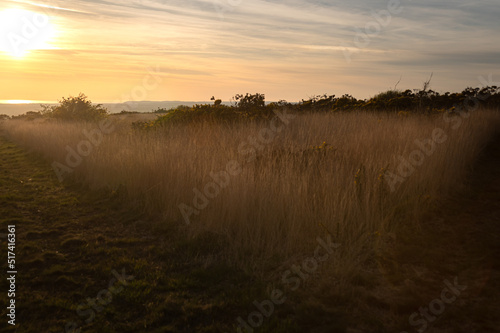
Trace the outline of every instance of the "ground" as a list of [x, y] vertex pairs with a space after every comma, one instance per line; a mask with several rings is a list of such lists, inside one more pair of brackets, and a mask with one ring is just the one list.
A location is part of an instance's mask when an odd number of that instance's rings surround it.
[[[423, 332], [500, 332], [500, 243], [500, 136], [486, 147], [477, 163], [471, 168], [466, 185], [461, 192], [437, 205], [435, 210], [428, 213], [419, 225], [408, 226], [408, 230], [397, 242], [396, 249], [382, 265], [387, 284], [393, 286], [393, 291], [385, 301], [392, 306], [397, 305], [398, 316], [403, 316], [401, 327], [412, 333], [419, 329]], [[445, 280], [454, 285], [455, 277], [463, 290], [456, 293], [456, 298], [449, 304], [444, 302], [444, 311], [435, 299], [441, 300], [443, 290], [447, 284]], [[434, 306], [436, 315], [431, 312], [428, 318], [419, 314], [413, 318], [421, 322], [413, 326], [408, 322], [411, 314], [429, 306]], [[452, 299], [454, 295], [446, 294], [444, 299]]]
[[[123, 202], [120, 191], [92, 191], [81, 186], [59, 183], [48, 162], [0, 137], [0, 243], [3, 251], [2, 270], [7, 272], [7, 225], [16, 225], [16, 326], [8, 325], [5, 306], [9, 287], [5, 278], [0, 284], [3, 306], [0, 332], [65, 332], [65, 326], [82, 328], [82, 332], [235, 332], [237, 316], [246, 316], [252, 309], [252, 301], [267, 299], [266, 285], [252, 276], [225, 264], [220, 255], [224, 250], [224, 243], [215, 235], [206, 233], [196, 238], [188, 238], [178, 226], [158, 222]], [[367, 293], [373, 299], [361, 308], [336, 310], [340, 322], [335, 328], [322, 324], [329, 313], [320, 309], [312, 315], [295, 301], [284, 305], [255, 332], [387, 332], [391, 331], [430, 332], [500, 332], [500, 137], [484, 150], [481, 158], [471, 170], [467, 185], [462, 192], [444, 200], [420, 222], [408, 225], [408, 231], [396, 237], [390, 252], [376, 259], [379, 273]], [[445, 294], [450, 303], [438, 302], [447, 283], [458, 285], [455, 295]], [[435, 314], [421, 315], [419, 308], [434, 306]], [[417, 323], [412, 326], [408, 320], [412, 317]]]
[[[75, 185], [71, 188], [59, 183], [49, 163], [31, 153], [22, 150], [4, 139], [0, 139], [0, 212], [1, 244], [3, 252], [2, 271], [7, 272], [7, 225], [16, 225], [16, 264], [18, 272], [16, 283], [16, 332], [65, 332], [65, 326], [73, 322], [85, 332], [210, 332], [231, 331], [239, 314], [248, 311], [241, 304], [249, 305], [264, 290], [252, 278], [223, 264], [217, 257], [222, 249], [215, 235], [206, 234], [194, 239], [175, 237], [181, 232], [171, 226], [146, 220], [144, 215], [124, 206], [119, 193], [109, 192], [96, 193]], [[7, 324], [6, 310], [3, 305], [1, 331], [10, 332], [14, 329]], [[2, 278], [2, 304], [6, 303], [7, 282]], [[92, 303], [99, 295], [103, 298], [104, 306]]]

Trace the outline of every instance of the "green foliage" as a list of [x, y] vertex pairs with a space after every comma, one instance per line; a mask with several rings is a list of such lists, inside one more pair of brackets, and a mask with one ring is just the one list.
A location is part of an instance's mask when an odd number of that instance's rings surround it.
[[[32, 121], [39, 118], [42, 118], [43, 116], [41, 112], [33, 111], [29, 111], [24, 114], [23, 114], [16, 116], [12, 116], [11, 119], [20, 119], [30, 121]], [[10, 118], [6, 118], [4, 119], [8, 119]]]
[[170, 109], [162, 108], [158, 107], [157, 109], [152, 111], [154, 113], [160, 114], [164, 114], [174, 110], [177, 109], [189, 109], [189, 107], [184, 105], [180, 105], [176, 108], [172, 108]]
[[265, 96], [264, 94], [260, 94], [258, 93], [253, 95], [247, 93], [244, 97], [242, 94], [238, 94], [233, 97], [237, 101], [236, 106], [240, 108], [241, 109], [255, 109], [264, 108], [265, 106]]
[[191, 107], [183, 105], [168, 110], [158, 108], [154, 113], [163, 114], [154, 121], [150, 122], [134, 122], [133, 127], [137, 129], [148, 129], [171, 124], [203, 122], [211, 121], [224, 122], [270, 120], [278, 110], [286, 109], [292, 112], [313, 112], [362, 111], [379, 111], [394, 112], [404, 115], [414, 112], [428, 113], [445, 112], [451, 112], [455, 110], [466, 109], [475, 103], [481, 107], [496, 108], [500, 107], [500, 88], [495, 86], [483, 88], [467, 88], [460, 93], [448, 93], [443, 94], [427, 89], [413, 90], [401, 90], [393, 89], [380, 93], [369, 99], [358, 99], [346, 93], [340, 97], [333, 95], [317, 95], [295, 104], [282, 100], [265, 105], [265, 94], [238, 94], [233, 97], [234, 105], [223, 105], [221, 100], [212, 97], [213, 104], [195, 105]]
[[348, 111], [357, 109], [361, 108], [363, 104], [363, 100], [358, 100], [352, 96], [348, 94], [344, 94], [343, 96], [334, 100], [333, 103], [332, 108], [331, 106], [332, 111]]
[[339, 97], [324, 95], [315, 96], [307, 100], [303, 100], [294, 108], [302, 112], [363, 110], [370, 111], [391, 111], [398, 112], [402, 111], [428, 113], [448, 111], [456, 108], [468, 109], [467, 105], [471, 106], [475, 104], [478, 106], [490, 108], [498, 108], [500, 105], [500, 88], [493, 86], [482, 88], [467, 88], [460, 93], [448, 93], [441, 94], [432, 90], [423, 89], [414, 91], [408, 90], [403, 91], [394, 89], [382, 92], [367, 100], [359, 100], [347, 94]]
[[[221, 122], [233, 122], [243, 120], [257, 120], [269, 119], [274, 113], [276, 109], [286, 107], [288, 103], [285, 101], [280, 101], [276, 103], [265, 104], [265, 95], [257, 93], [253, 95], [247, 93], [246, 95], [238, 94], [233, 98], [236, 102], [234, 106], [223, 105], [221, 100], [211, 97], [215, 104], [197, 104], [191, 107], [182, 105], [167, 111], [165, 115], [159, 117], [152, 122], [135, 123], [133, 127], [147, 129], [170, 124], [214, 121]], [[156, 113], [160, 113], [157, 109]]]
[[59, 101], [59, 105], [55, 106], [41, 105], [42, 108], [41, 113], [46, 116], [57, 119], [64, 120], [96, 121], [104, 118], [108, 115], [108, 111], [99, 104], [93, 105], [86, 95], [80, 93], [78, 97], [73, 97], [63, 98]]
[[135, 114], [140, 114], [140, 112], [136, 111], [129, 111], [123, 110], [118, 114], [122, 115]]
[[233, 107], [217, 104], [219, 105], [211, 105], [207, 104], [201, 105], [197, 104], [190, 108], [180, 107], [171, 110], [165, 115], [158, 118], [154, 123], [156, 125], [162, 125], [168, 123], [173, 123], [217, 120], [220, 121], [229, 121], [236, 120], [239, 116]]
[[401, 93], [401, 91], [397, 90], [387, 90], [389, 91], [382, 92], [374, 96], [373, 99], [382, 100], [389, 100], [391, 99], [400, 97]]

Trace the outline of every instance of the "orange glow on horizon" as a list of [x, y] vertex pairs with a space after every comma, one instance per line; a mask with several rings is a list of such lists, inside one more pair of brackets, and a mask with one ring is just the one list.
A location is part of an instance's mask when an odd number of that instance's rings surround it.
[[43, 101], [29, 100], [0, 100], [0, 104], [53, 104], [54, 102]]

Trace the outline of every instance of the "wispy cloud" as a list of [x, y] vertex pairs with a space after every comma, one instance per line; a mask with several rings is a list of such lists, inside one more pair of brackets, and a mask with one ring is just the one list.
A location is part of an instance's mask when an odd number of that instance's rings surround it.
[[[50, 5], [52, 18], [61, 31], [57, 41], [59, 49], [43, 53], [38, 60], [26, 60], [25, 69], [36, 72], [49, 68], [53, 75], [64, 77], [68, 72], [85, 79], [88, 94], [104, 100], [112, 100], [117, 91], [142, 75], [148, 65], [159, 65], [167, 77], [161, 90], [152, 93], [154, 99], [204, 99], [215, 94], [227, 100], [234, 93], [250, 91], [266, 93], [269, 99], [299, 100], [315, 93], [349, 93], [361, 97], [367, 97], [392, 86], [402, 74], [401, 87], [414, 88], [420, 86], [430, 72], [435, 72], [434, 90], [454, 90], [477, 84], [474, 80], [478, 75], [496, 72], [500, 66], [500, 44], [494, 41], [500, 27], [500, 9], [495, 0], [401, 1], [402, 10], [363, 48], [353, 47], [356, 32], [365, 29], [366, 23], [373, 20], [373, 13], [386, 9], [389, 1], [379, 0], [328, 1], [324, 0], [242, 0], [239, 5], [231, 6], [227, 0], [78, 0], [67, 2], [55, 1], [6, 1], [40, 8]], [[99, 78], [106, 77], [106, 87], [110, 87], [114, 74], [117, 88], [103, 90]], [[347, 46], [353, 54], [352, 61], [347, 63], [343, 53]], [[78, 80], [68, 77], [68, 85], [79, 91]], [[62, 56], [65, 60], [58, 71], [54, 66]], [[52, 93], [61, 86], [55, 84], [47, 93]], [[30, 95], [16, 98], [34, 99]], [[37, 99], [53, 99], [50, 95]], [[12, 96], [0, 96], [4, 100]]]
[[66, 8], [50, 5], [42, 2], [40, 3], [22, 0], [6, 0], [14, 3], [23, 5], [26, 7], [38, 7], [50, 10], [67, 11], [69, 12], [86, 13], [86, 12], [81, 11], [73, 9]]

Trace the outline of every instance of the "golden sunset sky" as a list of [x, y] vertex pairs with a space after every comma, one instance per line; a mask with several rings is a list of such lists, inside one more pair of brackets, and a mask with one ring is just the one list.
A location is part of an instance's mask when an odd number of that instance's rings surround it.
[[399, 89], [419, 89], [432, 72], [431, 88], [440, 92], [461, 90], [468, 86], [481, 86], [478, 76], [498, 75], [500, 68], [500, 12], [498, 0], [385, 1], [269, 0], [130, 0], [22, 1], [0, 0], [0, 100], [22, 100], [53, 101], [83, 92], [94, 102], [109, 102], [133, 100], [173, 100], [206, 101], [212, 96], [226, 100], [238, 93], [264, 93], [268, 101], [283, 99], [293, 102], [319, 94], [350, 94], [359, 98], [366, 98], [393, 87], [400, 78]]

